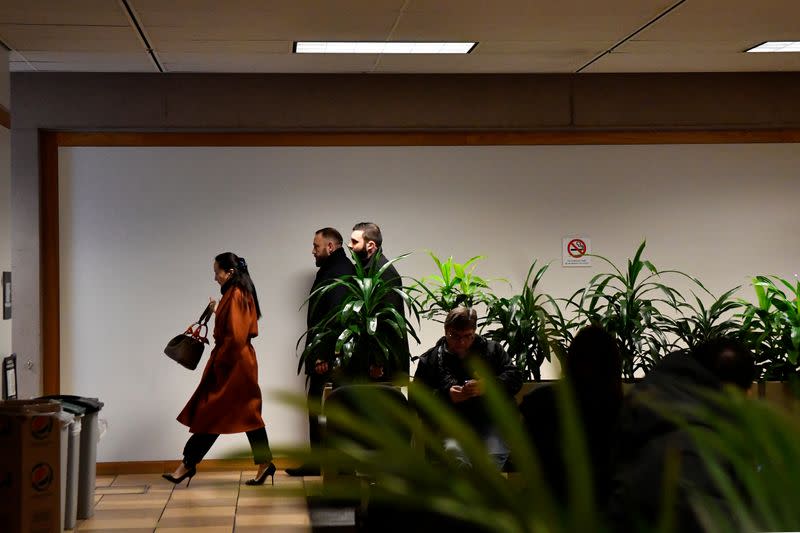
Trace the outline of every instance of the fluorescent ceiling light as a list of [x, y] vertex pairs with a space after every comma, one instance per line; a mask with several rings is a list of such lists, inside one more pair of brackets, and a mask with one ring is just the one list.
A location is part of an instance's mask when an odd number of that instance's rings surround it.
[[769, 41], [745, 51], [747, 52], [800, 52], [800, 41]]
[[477, 43], [473, 42], [354, 42], [319, 42], [299, 41], [294, 44], [294, 53], [331, 54], [466, 54], [471, 52]]

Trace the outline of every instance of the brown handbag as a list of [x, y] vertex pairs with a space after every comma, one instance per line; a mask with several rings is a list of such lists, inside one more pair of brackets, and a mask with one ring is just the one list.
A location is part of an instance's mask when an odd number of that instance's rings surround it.
[[209, 343], [206, 336], [208, 331], [207, 325], [213, 312], [210, 303], [197, 322], [193, 323], [187, 330], [171, 339], [165, 348], [164, 353], [169, 357], [181, 365], [188, 369], [193, 370], [197, 367], [204, 351], [204, 346]]

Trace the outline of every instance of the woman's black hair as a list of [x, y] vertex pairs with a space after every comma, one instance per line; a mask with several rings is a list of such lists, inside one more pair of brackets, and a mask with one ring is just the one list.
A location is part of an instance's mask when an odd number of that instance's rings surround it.
[[598, 325], [593, 324], [580, 329], [569, 346], [564, 367], [566, 376], [570, 378], [576, 387], [576, 392], [579, 400], [592, 401], [599, 401], [603, 399], [597, 397], [597, 388], [609, 395], [608, 400], [622, 402], [622, 363], [617, 342], [614, 336]]
[[252, 296], [255, 304], [257, 318], [261, 318], [261, 311], [256, 289], [249, 273], [247, 262], [242, 258], [231, 252], [225, 252], [216, 256], [215, 260], [220, 269], [225, 271], [234, 270], [232, 275], [223, 287], [223, 292], [228, 288], [234, 286], [238, 287], [244, 292]]

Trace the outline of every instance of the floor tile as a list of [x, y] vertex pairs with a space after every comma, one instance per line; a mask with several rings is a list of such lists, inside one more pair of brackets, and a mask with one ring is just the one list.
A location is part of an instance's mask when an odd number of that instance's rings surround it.
[[205, 527], [199, 526], [201, 527], [160, 527], [156, 528], [156, 533], [232, 533], [233, 528], [229, 526], [209, 526]]
[[117, 476], [110, 475], [112, 476], [96, 476], [96, 484], [95, 482], [96, 487], [99, 487], [108, 486], [112, 484], [116, 477]]
[[111, 485], [115, 487], [121, 486], [138, 485], [152, 485], [164, 483], [169, 483], [161, 477], [161, 474], [126, 474], [116, 476], [116, 477]]
[[159, 517], [122, 518], [106, 518], [106, 519], [95, 517], [89, 519], [81, 522], [78, 526], [78, 532], [97, 530], [103, 531], [107, 530], [132, 529], [155, 528]]
[[117, 486], [99, 487], [95, 489], [95, 494], [106, 495], [135, 494], [147, 494], [149, 487], [148, 485], [131, 485], [129, 486]]
[[155, 495], [148, 494], [144, 495], [105, 495], [100, 502], [96, 504], [95, 510], [114, 509], [142, 509], [163, 508], [169, 500], [169, 494], [161, 495]]
[[311, 533], [311, 526], [236, 526], [232, 533], [263, 533], [267, 532], [272, 533]]
[[249, 515], [236, 514], [236, 526], [310, 526], [310, 520], [307, 512], [298, 512], [292, 513], [289, 512], [285, 513], [268, 513]]
[[106, 531], [116, 533], [153, 533], [153, 527], [143, 528], [137, 528], [117, 527], [113, 527], [113, 526], [108, 529], [79, 529], [81, 528], [75, 530], [75, 533], [89, 532], [90, 531], [93, 533], [102, 533]]
[[199, 469], [195, 479], [199, 481], [204, 480], [226, 481], [235, 482], [241, 479], [241, 472], [206, 472]]
[[194, 493], [192, 494], [173, 494], [170, 500], [170, 505], [175, 504], [186, 504], [212, 506], [224, 506], [226, 505], [235, 506], [237, 498], [237, 494], [219, 495]]
[[240, 495], [237, 504], [238, 508], [256, 507], [254, 508], [264, 507], [268, 507], [272, 508], [287, 505], [296, 506], [300, 504], [305, 505], [304, 499], [295, 497], [283, 496], [272, 496], [266, 497], [262, 496], [252, 497], [253, 496]]
[[132, 518], [155, 518], [156, 520], [161, 516], [162, 510], [159, 508], [130, 508], [132, 509], [95, 510], [94, 514], [92, 518], [100, 520], [109, 520], [117, 518], [123, 519]]
[[157, 527], [162, 528], [175, 528], [180, 527], [184, 528], [209, 527], [211, 526], [233, 528], [234, 522], [234, 515], [227, 516], [191, 516], [171, 518], [163, 518], [158, 521]]
[[205, 499], [191, 499], [186, 498], [179, 500], [171, 499], [167, 505], [167, 509], [192, 509], [215, 508], [220, 507], [224, 508], [236, 506], [236, 498], [227, 498], [223, 500]]
[[174, 498], [177, 497], [205, 497], [209, 498], [228, 497], [234, 497], [238, 495], [239, 491], [238, 487], [232, 485], [228, 487], [189, 487], [188, 489], [185, 487], [175, 487], [172, 493]]
[[198, 516], [221, 516], [225, 517], [228, 516], [233, 517], [237, 511], [236, 507], [232, 506], [203, 507], [191, 508], [186, 508], [167, 506], [162, 515], [162, 519]]
[[90, 531], [94, 533], [112, 532], [115, 533], [153, 533], [153, 527], [143, 528], [113, 527], [113, 525], [106, 529], [84, 529], [80, 528], [75, 530], [76, 533], [88, 532]]
[[236, 511], [237, 516], [246, 515], [253, 515], [270, 513], [275, 512], [289, 512], [293, 513], [298, 512], [307, 512], [307, 506], [305, 500], [285, 499], [278, 504], [272, 505], [239, 505]]

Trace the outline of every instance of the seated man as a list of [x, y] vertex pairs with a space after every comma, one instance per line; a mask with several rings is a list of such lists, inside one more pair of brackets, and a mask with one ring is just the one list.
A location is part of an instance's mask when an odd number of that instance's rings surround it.
[[[482, 397], [484, 379], [496, 379], [510, 397], [518, 392], [522, 384], [522, 376], [502, 347], [498, 343], [476, 335], [477, 315], [474, 309], [461, 307], [453, 310], [447, 315], [444, 325], [445, 334], [435, 346], [422, 355], [414, 380], [429, 386], [445, 401], [451, 404], [456, 411], [484, 442], [489, 453], [500, 469], [504, 466], [509, 454], [509, 450], [490, 418]], [[445, 438], [445, 448], [454, 455], [462, 466], [470, 467], [471, 463], [462, 450], [457, 440], [453, 438]], [[469, 363], [475, 359], [479, 359], [492, 370], [492, 376], [474, 376]]]
[[[713, 501], [721, 510], [730, 505], [718, 488], [687, 428], [667, 417], [653, 406], [666, 406], [685, 417], [684, 423], [695, 427], [710, 428], [711, 417], [722, 416], [707, 393], [722, 390], [726, 384], [745, 392], [756, 375], [752, 352], [735, 340], [720, 338], [697, 346], [690, 353], [676, 352], [665, 357], [630, 393], [621, 414], [618, 459], [609, 512], [615, 531], [639, 531], [645, 525], [654, 524], [664, 511], [673, 513], [676, 531], [704, 531], [700, 518], [696, 513], [698, 494], [706, 498], [705, 505]], [[665, 469], [670, 459], [677, 468], [676, 490], [671, 508], [663, 510]]]

